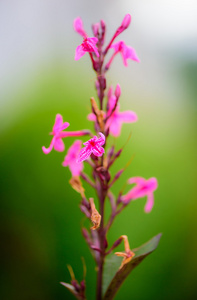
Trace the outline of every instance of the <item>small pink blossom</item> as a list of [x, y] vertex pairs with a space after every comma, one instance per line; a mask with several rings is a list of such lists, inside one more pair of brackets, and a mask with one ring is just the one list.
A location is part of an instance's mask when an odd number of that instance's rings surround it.
[[147, 196], [147, 201], [145, 207], [145, 212], [148, 213], [151, 211], [154, 204], [154, 199], [153, 192], [157, 189], [158, 185], [157, 179], [153, 177], [147, 180], [141, 177], [132, 177], [134, 178], [130, 178], [128, 181], [129, 184], [136, 184], [126, 195], [122, 196], [121, 197], [121, 201], [126, 204], [133, 200]]
[[76, 48], [75, 55], [75, 60], [79, 60], [86, 52], [93, 53], [95, 53], [98, 58], [99, 56], [98, 50], [96, 46], [96, 45], [98, 41], [98, 38], [94, 37], [88, 37], [83, 27], [83, 23], [81, 19], [79, 17], [75, 19], [73, 24], [75, 31], [81, 35], [84, 39], [84, 40], [81, 45], [80, 45]]
[[98, 41], [99, 40], [95, 37], [91, 37], [93, 38], [85, 38], [81, 45], [77, 46], [75, 54], [75, 60], [79, 60], [86, 52], [93, 53], [95, 53], [98, 58], [99, 56], [99, 54], [97, 49], [96, 44]]
[[42, 148], [43, 152], [46, 154], [50, 153], [53, 148], [53, 146], [55, 150], [60, 152], [64, 151], [65, 147], [63, 142], [62, 139], [62, 134], [63, 130], [67, 128], [70, 124], [67, 122], [63, 123], [63, 119], [61, 115], [59, 114], [56, 115], [55, 123], [53, 127], [53, 129], [52, 133], [49, 134], [53, 135], [53, 137], [51, 141], [50, 145], [47, 149], [44, 145]]
[[57, 113], [56, 117], [52, 132], [49, 134], [54, 136], [53, 137], [51, 141], [50, 145], [47, 149], [44, 145], [42, 148], [43, 152], [46, 154], [50, 153], [54, 146], [55, 151], [63, 152], [65, 148], [64, 142], [63, 142], [62, 138], [69, 137], [83, 136], [84, 135], [89, 134], [89, 130], [73, 131], [68, 132], [62, 130], [66, 129], [70, 124], [67, 122], [63, 123], [63, 119], [61, 115]]
[[[135, 122], [139, 119], [138, 118], [135, 112], [129, 110], [127, 111], [121, 112], [119, 111], [120, 107], [118, 104], [113, 112], [113, 110], [116, 104], [117, 98], [119, 98], [120, 94], [121, 94], [121, 90], [119, 85], [118, 84], [115, 91], [115, 95], [112, 94], [112, 88], [109, 89], [108, 96], [110, 97], [108, 101], [108, 110], [107, 115], [105, 114], [104, 113], [104, 117], [108, 118], [106, 124], [106, 128], [110, 128], [110, 134], [116, 137], [120, 135], [123, 122], [124, 123], [131, 123]], [[91, 113], [88, 116], [88, 120], [92, 121], [96, 121], [96, 117], [95, 114]]]
[[86, 39], [87, 35], [83, 27], [83, 23], [80, 17], [79, 17], [75, 19], [74, 18], [73, 26], [75, 31], [80, 34], [84, 39], [85, 37]]
[[79, 176], [81, 171], [83, 170], [83, 163], [77, 163], [76, 160], [78, 156], [81, 149], [81, 144], [83, 143], [79, 140], [76, 140], [68, 150], [68, 151], [66, 155], [62, 164], [64, 167], [68, 166], [72, 174], [72, 176]]
[[121, 53], [123, 60], [124, 65], [127, 66], [128, 66], [127, 59], [129, 59], [133, 60], [137, 62], [140, 62], [139, 58], [138, 58], [136, 53], [134, 49], [134, 48], [131, 47], [126, 45], [124, 42], [125, 41], [120, 41], [116, 43], [111, 45], [111, 48], [114, 48], [116, 55], [119, 51]]
[[124, 42], [125, 41], [120, 41], [116, 43], [111, 45], [110, 48], [114, 48], [115, 52], [114, 53], [107, 64], [106, 63], [105, 70], [107, 71], [109, 69], [112, 62], [115, 56], [120, 52], [122, 56], [123, 62], [125, 66], [128, 66], [127, 60], [129, 59], [133, 60], [137, 62], [141, 62], [140, 61], [134, 49], [134, 48], [131, 47], [126, 45]]
[[80, 151], [77, 161], [79, 163], [87, 159], [92, 153], [96, 156], [98, 157], [102, 156], [105, 151], [103, 147], [101, 147], [105, 142], [105, 137], [100, 131], [99, 133], [101, 137], [99, 138], [96, 136], [95, 136], [86, 142], [82, 144], [84, 144], [86, 146]]

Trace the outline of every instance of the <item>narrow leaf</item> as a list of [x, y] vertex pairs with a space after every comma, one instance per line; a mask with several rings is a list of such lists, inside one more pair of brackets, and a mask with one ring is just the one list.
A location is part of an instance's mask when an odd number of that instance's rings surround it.
[[154, 237], [149, 241], [138, 248], [132, 249], [132, 250], [135, 254], [134, 258], [128, 263], [124, 265], [121, 269], [119, 269], [121, 264], [122, 259], [121, 258], [114, 255], [107, 259], [106, 260], [104, 268], [104, 275], [103, 282], [104, 280], [103, 289], [103, 293], [104, 295], [103, 300], [109, 300], [113, 299], [115, 295], [126, 278], [130, 273], [143, 259], [157, 248], [159, 241], [161, 237], [161, 234], [158, 234], [158, 235]]

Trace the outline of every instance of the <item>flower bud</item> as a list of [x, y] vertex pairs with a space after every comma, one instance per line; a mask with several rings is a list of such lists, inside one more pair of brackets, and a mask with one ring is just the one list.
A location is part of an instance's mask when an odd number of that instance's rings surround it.
[[120, 97], [121, 93], [121, 89], [119, 84], [117, 84], [115, 91], [115, 95], [117, 99]]
[[131, 22], [131, 15], [130, 14], [126, 14], [121, 24], [121, 26], [123, 30], [127, 29]]

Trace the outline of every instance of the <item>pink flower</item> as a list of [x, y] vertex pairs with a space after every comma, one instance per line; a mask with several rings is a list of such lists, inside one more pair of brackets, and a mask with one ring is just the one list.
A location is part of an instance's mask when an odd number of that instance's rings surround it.
[[79, 45], [76, 49], [75, 56], [75, 60], [79, 60], [86, 52], [93, 53], [95, 53], [98, 58], [99, 56], [99, 54], [97, 49], [96, 44], [98, 41], [99, 40], [95, 37], [91, 37], [93, 38], [85, 38], [81, 45]]
[[71, 136], [73, 137], [78, 136], [82, 136], [88, 134], [89, 134], [89, 132], [88, 130], [69, 132], [68, 131], [66, 132], [62, 130], [66, 129], [70, 124], [67, 122], [63, 123], [63, 119], [61, 115], [59, 114], [56, 115], [55, 123], [53, 127], [53, 131], [49, 134], [52, 135], [53, 135], [53, 137], [51, 141], [50, 145], [47, 149], [44, 145], [42, 148], [43, 152], [46, 154], [50, 153], [53, 148], [53, 146], [56, 151], [63, 152], [65, 148], [65, 146], [62, 139], [63, 138]]
[[76, 49], [75, 56], [75, 60], [79, 60], [86, 52], [93, 53], [95, 53], [98, 58], [99, 56], [99, 54], [96, 45], [98, 41], [99, 40], [95, 37], [89, 38], [83, 28], [83, 23], [81, 19], [79, 17], [75, 19], [73, 24], [75, 31], [81, 35], [84, 39], [84, 40], [81, 45], [79, 45]]
[[139, 58], [138, 58], [136, 53], [134, 49], [134, 48], [131, 47], [126, 45], [124, 42], [125, 41], [120, 41], [116, 43], [111, 45], [110, 48], [114, 48], [115, 52], [114, 53], [107, 64], [106, 63], [105, 70], [107, 71], [109, 69], [112, 62], [115, 56], [120, 52], [122, 56], [124, 65], [127, 66], [128, 66], [127, 60], [129, 59], [133, 60], [137, 62], [140, 62]]
[[127, 66], [128, 66], [127, 59], [129, 59], [133, 60], [137, 62], [140, 62], [139, 58], [138, 58], [136, 53], [134, 49], [134, 48], [131, 47], [126, 45], [124, 42], [125, 41], [120, 41], [114, 44], [112, 44], [110, 48], [114, 48], [115, 52], [116, 55], [119, 51], [121, 53], [123, 60], [124, 65]]
[[80, 151], [77, 161], [79, 163], [87, 159], [92, 153], [96, 156], [98, 157], [102, 156], [105, 151], [103, 147], [101, 147], [105, 142], [105, 137], [100, 131], [99, 133], [101, 137], [99, 138], [96, 136], [95, 136], [91, 139], [84, 143], [82, 143], [86, 146]]
[[78, 156], [81, 149], [81, 144], [83, 143], [79, 140], [76, 140], [68, 150], [67, 155], [66, 155], [62, 164], [64, 167], [68, 166], [72, 174], [72, 176], [79, 176], [81, 171], [83, 170], [83, 163], [77, 163], [76, 160]]
[[153, 177], [147, 180], [141, 177], [133, 177], [128, 180], [128, 183], [132, 184], [136, 184], [136, 186], [131, 189], [126, 195], [122, 196], [121, 197], [121, 201], [126, 204], [133, 200], [147, 196], [147, 201], [145, 207], [145, 212], [148, 213], [151, 211], [154, 203], [154, 199], [153, 192], [157, 189], [158, 185], [157, 179]]
[[53, 127], [53, 129], [52, 133], [49, 134], [53, 135], [53, 137], [49, 147], [47, 149], [44, 145], [42, 148], [43, 152], [46, 154], [50, 153], [53, 148], [53, 146], [55, 150], [60, 152], [64, 151], [65, 147], [63, 142], [62, 139], [62, 131], [67, 128], [70, 124], [67, 122], [63, 123], [63, 119], [61, 115], [59, 114], [56, 115], [55, 123]]
[[[119, 111], [120, 107], [118, 104], [113, 112], [113, 110], [117, 100], [119, 97], [121, 93], [120, 87], [118, 84], [115, 91], [115, 95], [112, 94], [112, 90], [110, 87], [109, 93], [109, 97], [108, 104], [109, 108], [107, 113], [107, 117], [106, 128], [110, 128], [110, 134], [116, 137], [120, 135], [123, 122], [124, 123], [131, 123], [136, 122], [138, 118], [135, 112], [131, 111], [127, 111], [121, 112]], [[96, 115], [92, 113], [88, 115], [88, 120], [92, 121], [96, 121]], [[106, 115], [103, 116], [106, 117]]]

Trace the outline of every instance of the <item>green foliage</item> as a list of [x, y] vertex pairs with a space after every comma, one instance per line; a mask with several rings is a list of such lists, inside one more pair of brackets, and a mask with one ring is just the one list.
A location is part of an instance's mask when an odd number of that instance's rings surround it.
[[104, 270], [104, 284], [103, 288], [104, 300], [109, 300], [113, 299], [115, 295], [118, 291], [123, 282], [134, 268], [141, 263], [143, 259], [151, 253], [157, 248], [159, 241], [161, 237], [161, 234], [158, 234], [158, 235], [154, 237], [149, 241], [141, 246], [132, 250], [135, 254], [135, 255], [129, 263], [125, 264], [121, 269], [120, 266], [121, 262], [121, 258], [112, 254], [110, 258], [106, 259]]

